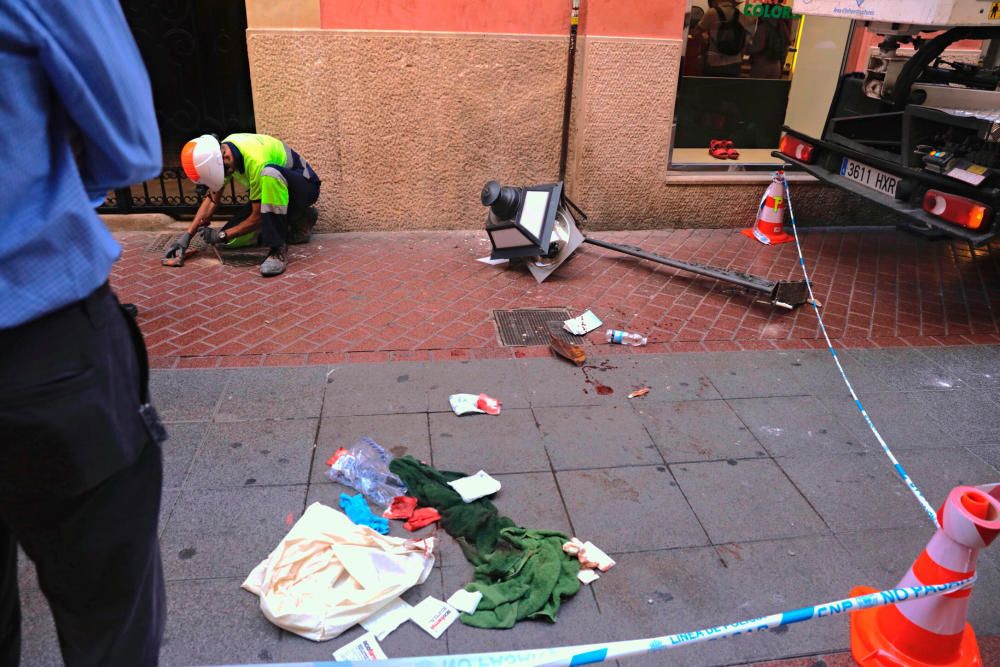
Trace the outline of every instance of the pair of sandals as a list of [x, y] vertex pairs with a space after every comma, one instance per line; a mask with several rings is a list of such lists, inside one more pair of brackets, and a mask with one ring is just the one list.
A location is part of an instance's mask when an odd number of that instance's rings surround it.
[[711, 140], [709, 150], [709, 154], [716, 159], [730, 159], [734, 160], [739, 158], [739, 153], [734, 147], [732, 140]]

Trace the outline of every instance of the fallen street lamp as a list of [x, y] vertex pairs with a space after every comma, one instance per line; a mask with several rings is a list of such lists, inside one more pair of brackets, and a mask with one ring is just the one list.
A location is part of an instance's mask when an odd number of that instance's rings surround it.
[[763, 295], [770, 304], [790, 309], [806, 303], [809, 298], [805, 281], [773, 281], [743, 272], [692, 262], [687, 262], [644, 251], [634, 246], [606, 242], [582, 235], [575, 214], [585, 221], [586, 216], [564, 193], [562, 182], [518, 188], [491, 181], [484, 186], [480, 201], [490, 209], [485, 225], [492, 245], [491, 259], [523, 260], [536, 280], [541, 283], [569, 258], [583, 242], [733, 284]]
[[501, 185], [495, 181], [489, 181], [481, 192], [481, 203], [490, 209], [486, 224], [486, 230], [492, 245], [491, 259], [526, 260], [529, 270], [540, 284], [585, 240], [566, 204], [571, 204], [564, 195], [562, 182], [519, 188]]

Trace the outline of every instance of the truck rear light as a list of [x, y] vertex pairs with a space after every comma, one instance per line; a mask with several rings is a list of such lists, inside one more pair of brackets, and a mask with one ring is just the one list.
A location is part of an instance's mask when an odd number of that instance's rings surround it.
[[805, 163], [810, 164], [812, 163], [814, 151], [814, 146], [793, 136], [787, 134], [781, 137], [778, 150], [783, 154]]
[[979, 229], [992, 215], [992, 210], [987, 206], [979, 202], [963, 197], [931, 189], [925, 193], [923, 200], [923, 209], [927, 212], [949, 222], [974, 230]]

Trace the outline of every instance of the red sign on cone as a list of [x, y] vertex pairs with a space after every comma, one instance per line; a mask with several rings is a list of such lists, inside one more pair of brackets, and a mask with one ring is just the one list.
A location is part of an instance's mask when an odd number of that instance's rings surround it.
[[766, 191], [759, 208], [757, 218], [753, 228], [741, 230], [741, 233], [748, 237], [753, 238], [766, 245], [775, 245], [793, 241], [794, 237], [786, 233], [783, 227], [786, 210], [786, 202], [784, 186], [784, 172], [779, 170], [774, 175]]

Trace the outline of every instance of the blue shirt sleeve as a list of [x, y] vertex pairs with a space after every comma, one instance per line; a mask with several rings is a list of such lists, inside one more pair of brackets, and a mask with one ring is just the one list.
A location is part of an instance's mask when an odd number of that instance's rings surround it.
[[83, 148], [80, 171], [90, 201], [95, 207], [101, 203], [109, 190], [141, 182], [158, 175], [162, 169], [161, 145], [148, 75], [119, 3], [115, 0], [38, 0], [28, 0], [22, 4], [26, 18], [34, 24], [39, 60], [49, 77], [57, 97], [81, 135]]

